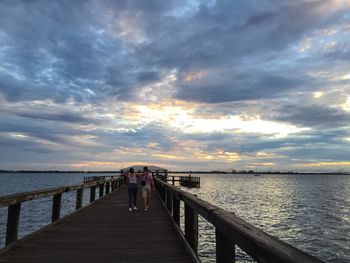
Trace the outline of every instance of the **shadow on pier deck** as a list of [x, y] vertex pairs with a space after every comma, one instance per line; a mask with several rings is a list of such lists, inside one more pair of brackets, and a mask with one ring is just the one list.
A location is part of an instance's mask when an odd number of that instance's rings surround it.
[[81, 210], [25, 238], [14, 243], [0, 257], [0, 262], [14, 262], [18, 263], [25, 262], [100, 262], [197, 262], [195, 258], [174, 225], [167, 211], [155, 192], [152, 197], [151, 209], [146, 213], [143, 209], [143, 204], [140, 197], [141, 190], [138, 194], [139, 198], [138, 202], [139, 210], [130, 213], [128, 209], [126, 188], [124, 187], [96, 201], [92, 205]]

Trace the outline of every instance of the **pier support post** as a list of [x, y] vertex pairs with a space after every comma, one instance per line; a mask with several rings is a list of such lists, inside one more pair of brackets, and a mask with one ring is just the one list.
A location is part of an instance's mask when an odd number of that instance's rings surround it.
[[235, 249], [234, 245], [221, 231], [216, 228], [215, 232], [216, 234], [216, 262], [229, 263], [234, 263], [235, 261]]
[[110, 182], [107, 182], [106, 185], [106, 189], [105, 190], [106, 194], [109, 194], [110, 190]]
[[185, 237], [187, 241], [195, 253], [197, 254], [198, 244], [198, 213], [192, 209], [189, 205], [185, 204]]
[[172, 208], [173, 200], [173, 196], [170, 190], [166, 190], [167, 192], [166, 205], [169, 212], [172, 213], [173, 207]]
[[58, 193], [60, 194], [55, 194], [53, 197], [52, 214], [52, 223], [60, 218], [60, 211], [61, 205], [62, 193]]
[[82, 209], [82, 205], [83, 201], [82, 203], [83, 195], [83, 189], [79, 189], [78, 191], [77, 189], [76, 198], [76, 210], [80, 209], [81, 207]]
[[161, 186], [161, 192], [160, 190], [161, 196], [161, 197], [164, 203], [166, 202], [166, 191], [164, 186]]
[[90, 203], [94, 201], [95, 201], [96, 190], [96, 186], [92, 186], [91, 188], [90, 186]]
[[101, 198], [103, 196], [104, 192], [104, 184], [103, 183], [99, 185], [99, 198]]
[[8, 208], [7, 228], [6, 231], [6, 239], [5, 244], [6, 246], [14, 242], [18, 239], [18, 230], [20, 215], [21, 203], [15, 203], [17, 204], [10, 205]]
[[180, 223], [180, 201], [177, 197], [173, 195], [173, 199], [172, 197], [173, 203], [173, 218], [175, 222], [179, 227]]

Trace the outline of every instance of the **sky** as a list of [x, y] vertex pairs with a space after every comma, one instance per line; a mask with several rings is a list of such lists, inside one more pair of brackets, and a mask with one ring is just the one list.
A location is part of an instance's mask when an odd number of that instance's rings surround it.
[[252, 169], [260, 171], [350, 171], [350, 0], [166, 0], [35, 1], [20, 1], [0, 0], [0, 169], [29, 170], [112, 170], [142, 163], [164, 167], [173, 170], [245, 170]]

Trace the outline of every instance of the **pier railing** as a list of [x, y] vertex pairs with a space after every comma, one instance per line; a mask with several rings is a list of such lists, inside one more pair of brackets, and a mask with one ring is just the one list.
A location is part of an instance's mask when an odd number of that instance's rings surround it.
[[114, 178], [106, 180], [98, 181], [93, 181], [85, 183], [67, 186], [49, 188], [40, 190], [9, 195], [0, 197], [0, 208], [8, 207], [7, 221], [5, 245], [6, 247], [18, 239], [18, 234], [21, 206], [22, 202], [48, 197], [52, 196], [52, 214], [51, 221], [54, 222], [60, 218], [62, 194], [67, 192], [76, 191], [76, 205], [75, 209], [77, 210], [83, 207], [83, 193], [84, 189], [89, 188], [90, 190], [90, 203], [94, 202], [96, 198], [96, 189], [99, 188], [99, 197], [114, 191], [124, 184], [124, 179], [120, 178]]
[[171, 183], [174, 187], [176, 181], [177, 183], [178, 181], [179, 185], [188, 187], [192, 188], [196, 187], [199, 188], [200, 186], [200, 177], [192, 176], [171, 176], [167, 175], [169, 176], [159, 176], [159, 178], [163, 181]]
[[266, 233], [241, 219], [234, 214], [224, 210], [207, 202], [202, 200], [191, 194], [158, 179], [155, 179], [156, 188], [176, 224], [180, 227], [180, 201], [184, 202], [184, 236], [193, 251], [197, 254], [198, 242], [198, 215], [200, 215], [209, 222], [214, 225], [216, 238], [216, 262], [224, 263], [235, 262], [235, 246], [239, 247], [255, 261], [265, 263], [299, 263], [303, 262], [318, 263], [323, 262], [318, 259]]

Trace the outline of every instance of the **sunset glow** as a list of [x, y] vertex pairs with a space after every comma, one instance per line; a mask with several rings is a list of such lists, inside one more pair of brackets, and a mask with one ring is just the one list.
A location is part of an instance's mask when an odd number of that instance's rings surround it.
[[[1, 2], [0, 7], [0, 169], [114, 170], [134, 164], [147, 163], [178, 170], [240, 170], [258, 167], [282, 171], [319, 171], [350, 170], [348, 158], [350, 154], [350, 82], [349, 65], [350, 1], [335, 0], [267, 1], [176, 1], [124, 2], [103, 0], [91, 2], [72, 1], [63, 5], [59, 2], [29, 1]], [[298, 23], [291, 23], [297, 15]]]

